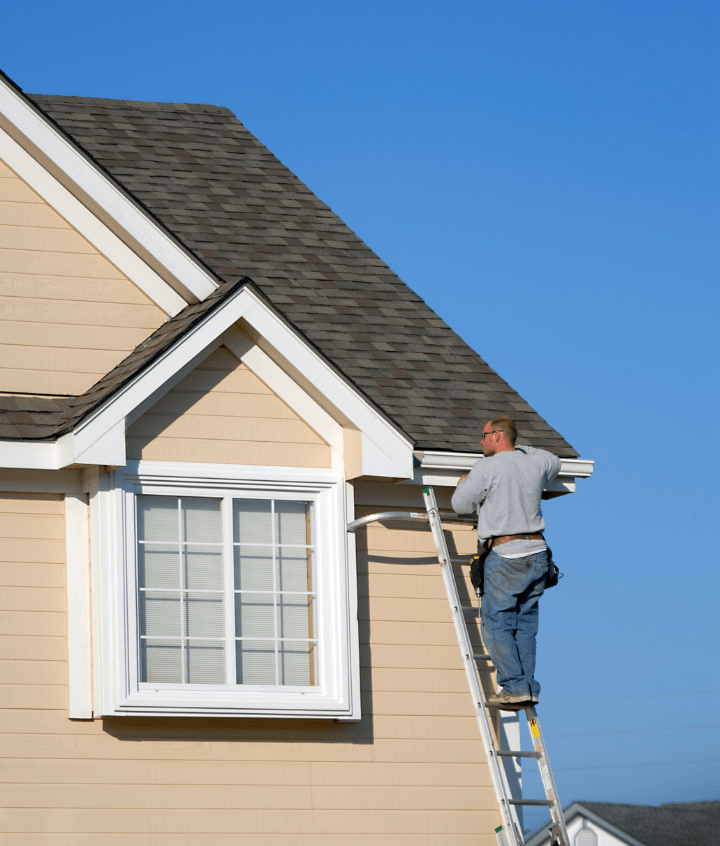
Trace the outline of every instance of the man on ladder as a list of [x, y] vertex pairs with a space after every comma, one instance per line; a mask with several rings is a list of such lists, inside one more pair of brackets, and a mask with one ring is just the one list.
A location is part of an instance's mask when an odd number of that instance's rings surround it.
[[482, 442], [483, 458], [476, 462], [469, 474], [461, 478], [452, 499], [452, 507], [459, 515], [478, 511], [478, 533], [481, 556], [484, 560], [484, 586], [481, 629], [484, 644], [496, 669], [500, 692], [486, 701], [488, 705], [510, 710], [537, 704], [541, 685], [534, 678], [538, 621], [538, 601], [544, 590], [549, 565], [548, 550], [543, 534], [545, 525], [541, 510], [542, 491], [560, 473], [561, 460], [547, 451], [525, 446], [516, 447], [516, 427], [510, 418], [498, 417], [488, 422], [483, 429]]

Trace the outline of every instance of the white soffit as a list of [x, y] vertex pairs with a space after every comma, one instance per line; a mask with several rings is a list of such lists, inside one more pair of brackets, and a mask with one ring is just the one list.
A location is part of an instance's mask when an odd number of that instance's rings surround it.
[[160, 273], [156, 273], [145, 261], [41, 165], [15, 140], [5, 131], [0, 138], [0, 149], [9, 166], [103, 253], [168, 314], [175, 314], [189, 301], [202, 301], [218, 286], [216, 280], [166, 232], [140, 208], [106, 175], [5, 80], [0, 77], [0, 116], [50, 162], [100, 210], [106, 219], [115, 222], [130, 244], [135, 244], [157, 263]]
[[[263, 379], [267, 379], [282, 398], [338, 452], [343, 448], [341, 420], [359, 431], [362, 437], [363, 475], [407, 479], [413, 476], [412, 443], [365, 400], [317, 353], [271, 310], [269, 306], [248, 287], [243, 287], [215, 309], [213, 313], [194, 327], [140, 374], [121, 388], [72, 432], [51, 443], [0, 441], [0, 467], [54, 469], [82, 463], [121, 466], [125, 464], [125, 432], [127, 427], [223, 342]], [[273, 360], [234, 326], [241, 318], [283, 358], [293, 362], [294, 370], [320, 391], [337, 414], [328, 413], [284, 372]]]

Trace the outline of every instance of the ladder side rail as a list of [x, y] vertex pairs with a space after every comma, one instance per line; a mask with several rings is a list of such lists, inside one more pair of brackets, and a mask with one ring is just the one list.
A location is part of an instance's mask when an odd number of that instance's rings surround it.
[[533, 746], [538, 756], [538, 765], [545, 793], [550, 803], [550, 813], [553, 824], [553, 832], [555, 836], [561, 835], [564, 839], [560, 842], [560, 846], [569, 846], [570, 842], [556, 786], [550, 765], [544, 740], [534, 707], [527, 707], [525, 710]]
[[478, 672], [473, 659], [473, 650], [469, 637], [450, 560], [446, 541], [440, 520], [433, 488], [429, 486], [422, 488], [432, 532], [441, 566], [442, 575], [452, 614], [453, 621], [471, 694], [482, 741], [487, 759], [504, 829], [510, 846], [522, 846], [519, 823], [516, 809], [511, 805], [510, 794], [503, 767], [500, 763], [493, 737], [489, 718], [480, 684]]

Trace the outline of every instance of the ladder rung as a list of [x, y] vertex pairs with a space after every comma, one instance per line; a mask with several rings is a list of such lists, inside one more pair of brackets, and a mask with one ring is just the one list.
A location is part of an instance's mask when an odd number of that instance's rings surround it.
[[511, 805], [541, 806], [550, 807], [556, 803], [551, 800], [539, 800], [513, 799], [509, 799], [508, 802]]
[[467, 612], [468, 611], [477, 612], [480, 610], [479, 606], [461, 606], [462, 610]]
[[490, 655], [483, 653], [472, 653], [473, 658], [481, 660], [491, 660], [491, 659]]
[[531, 751], [498, 750], [497, 750], [497, 755], [500, 757], [514, 757], [518, 758], [522, 757], [540, 759], [542, 753]]

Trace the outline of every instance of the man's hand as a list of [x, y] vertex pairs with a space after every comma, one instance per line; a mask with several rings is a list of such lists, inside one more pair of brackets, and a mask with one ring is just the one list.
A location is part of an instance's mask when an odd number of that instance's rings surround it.
[[456, 487], [468, 477], [468, 474], [465, 474], [461, 476], [457, 483]]

